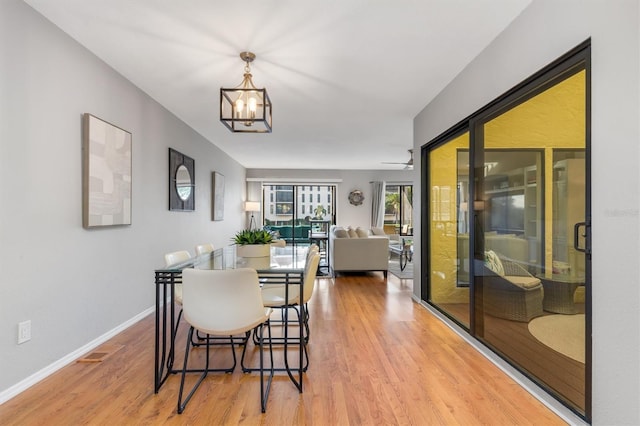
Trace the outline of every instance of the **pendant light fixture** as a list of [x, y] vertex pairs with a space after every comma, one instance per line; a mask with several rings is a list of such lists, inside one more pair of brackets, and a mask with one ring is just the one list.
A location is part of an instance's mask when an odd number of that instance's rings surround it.
[[265, 88], [260, 89], [256, 88], [252, 80], [252, 76], [250, 68], [250, 64], [257, 56], [251, 52], [242, 52], [239, 57], [245, 62], [244, 77], [240, 85], [234, 88], [220, 88], [220, 120], [231, 132], [248, 133], [271, 133], [272, 129], [272, 104]]

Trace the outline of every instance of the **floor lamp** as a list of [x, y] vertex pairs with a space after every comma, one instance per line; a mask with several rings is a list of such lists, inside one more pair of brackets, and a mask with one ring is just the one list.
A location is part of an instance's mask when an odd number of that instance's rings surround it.
[[245, 212], [250, 212], [251, 214], [250, 222], [249, 227], [250, 230], [256, 229], [256, 224], [254, 214], [254, 212], [259, 212], [260, 210], [260, 202], [246, 201], [245, 204], [244, 208]]

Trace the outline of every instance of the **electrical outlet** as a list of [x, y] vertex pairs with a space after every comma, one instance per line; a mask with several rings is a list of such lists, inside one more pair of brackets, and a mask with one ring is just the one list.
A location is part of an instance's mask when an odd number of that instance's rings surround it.
[[31, 320], [29, 320], [18, 323], [18, 344], [21, 344], [26, 342], [30, 340], [31, 338]]

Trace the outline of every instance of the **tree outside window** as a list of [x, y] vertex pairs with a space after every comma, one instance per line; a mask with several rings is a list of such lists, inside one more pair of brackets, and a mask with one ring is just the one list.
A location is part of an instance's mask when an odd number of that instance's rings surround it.
[[384, 217], [385, 232], [406, 235], [412, 235], [413, 231], [412, 214], [413, 216], [412, 199], [412, 185], [389, 185], [386, 187], [385, 200], [385, 219]]

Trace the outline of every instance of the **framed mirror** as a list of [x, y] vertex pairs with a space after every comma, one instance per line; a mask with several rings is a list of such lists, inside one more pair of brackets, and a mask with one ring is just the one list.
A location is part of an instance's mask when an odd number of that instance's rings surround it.
[[195, 211], [195, 165], [193, 159], [169, 147], [169, 210], [176, 211]]

